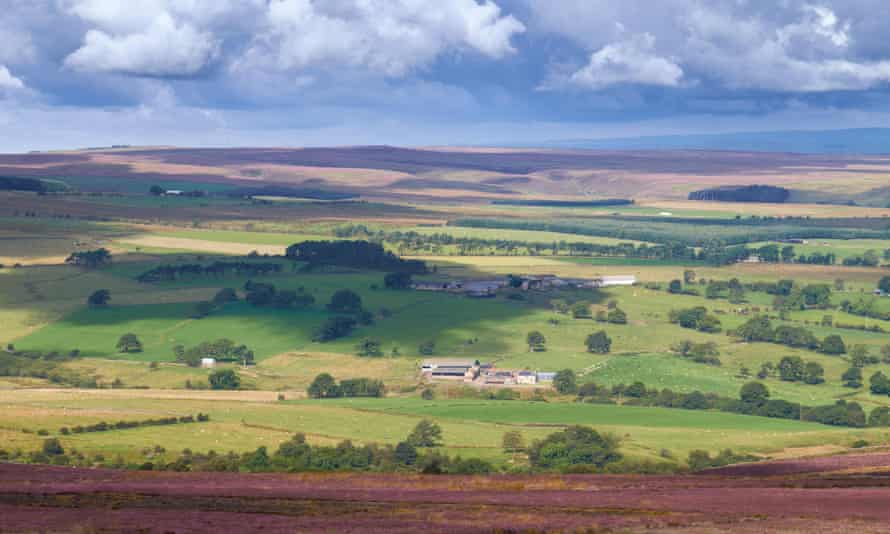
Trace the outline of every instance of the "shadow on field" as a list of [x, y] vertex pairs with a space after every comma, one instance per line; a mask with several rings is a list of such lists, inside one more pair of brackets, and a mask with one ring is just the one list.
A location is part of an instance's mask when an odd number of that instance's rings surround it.
[[[258, 278], [281, 289], [303, 288], [317, 299], [310, 309], [281, 309], [253, 306], [243, 301], [228, 304], [199, 320], [192, 317], [197, 300], [129, 305], [115, 304], [115, 289], [110, 305], [104, 308], [81, 308], [15, 342], [18, 349], [67, 352], [76, 348], [82, 355], [147, 360], [171, 360], [175, 345], [190, 346], [224, 337], [254, 349], [258, 360], [288, 351], [296, 350], [353, 354], [360, 340], [367, 338], [379, 341], [385, 354], [419, 357], [418, 346], [433, 340], [438, 355], [473, 358], [491, 358], [516, 349], [515, 343], [528, 331], [525, 318], [549, 306], [549, 300], [563, 295], [530, 292], [517, 301], [500, 294], [497, 298], [479, 299], [444, 293], [374, 289], [381, 286], [384, 273], [366, 272], [331, 274], [287, 274]], [[359, 327], [347, 337], [324, 343], [312, 342], [313, 332], [332, 314], [325, 309], [331, 294], [340, 289], [350, 289], [361, 295], [365, 308], [376, 316], [373, 324]], [[214, 280], [201, 280], [198, 286], [189, 283], [139, 284], [146, 294], [160, 299], [178, 292], [185, 296], [190, 291], [205, 291], [208, 299], [218, 288], [229, 287], [241, 289], [248, 278], [231, 276]], [[145, 346], [141, 354], [117, 354], [115, 346], [120, 335], [135, 333]], [[119, 265], [108, 279], [124, 280], [123, 273], [134, 277], [144, 264]], [[600, 302], [607, 296], [600, 292], [587, 291], [582, 298], [592, 302]], [[462, 278], [492, 278], [491, 273], [463, 271]]]

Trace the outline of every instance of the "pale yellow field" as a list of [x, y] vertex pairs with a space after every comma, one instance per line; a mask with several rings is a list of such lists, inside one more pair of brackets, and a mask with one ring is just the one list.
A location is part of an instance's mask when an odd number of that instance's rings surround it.
[[242, 243], [231, 243], [185, 238], [181, 238], [148, 235], [123, 239], [119, 242], [130, 245], [154, 248], [162, 248], [236, 255], [245, 255], [255, 251], [261, 254], [279, 255], [284, 254], [286, 247], [278, 245], [262, 245]]
[[717, 202], [678, 200], [641, 200], [635, 204], [644, 207], [650, 207], [671, 210], [703, 210], [751, 215], [768, 216], [793, 216], [826, 217], [881, 217], [890, 216], [890, 208], [875, 208], [856, 206], [788, 203], [782, 204]]

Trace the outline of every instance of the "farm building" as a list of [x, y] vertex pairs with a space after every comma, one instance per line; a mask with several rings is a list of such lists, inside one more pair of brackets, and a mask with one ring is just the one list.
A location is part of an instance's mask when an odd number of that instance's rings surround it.
[[479, 362], [473, 360], [435, 359], [427, 359], [422, 362], [421, 369], [421, 373], [425, 378], [432, 379], [473, 380], [478, 376], [479, 370]]
[[496, 370], [492, 370], [483, 374], [482, 377], [483, 383], [487, 385], [511, 385], [517, 382], [512, 371]]
[[604, 276], [593, 279], [590, 284], [591, 287], [602, 287], [625, 286], [629, 286], [633, 285], [638, 281], [634, 275], [616, 275], [614, 276]]
[[451, 281], [416, 281], [411, 285], [412, 289], [423, 291], [451, 291], [459, 289], [461, 287], [459, 282]]
[[201, 365], [200, 363], [201, 368], [214, 368], [216, 364], [216, 360], [213, 358], [202, 358], [201, 361]]
[[166, 190], [163, 195], [172, 196], [180, 196], [184, 194], [185, 193], [181, 190]]
[[556, 372], [537, 372], [536, 377], [538, 382], [552, 382], [556, 376]]
[[494, 296], [496, 291], [501, 288], [505, 287], [508, 283], [506, 279], [494, 279], [492, 280], [450, 280], [428, 281], [418, 281], [412, 284], [413, 289], [421, 291], [439, 291], [464, 294], [476, 297], [481, 297]]
[[520, 371], [515, 374], [515, 380], [517, 384], [524, 385], [535, 385], [537, 382], [537, 373], [530, 371]]

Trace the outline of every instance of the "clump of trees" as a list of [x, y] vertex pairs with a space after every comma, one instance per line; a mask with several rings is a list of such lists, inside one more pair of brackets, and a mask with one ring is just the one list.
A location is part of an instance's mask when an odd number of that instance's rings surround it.
[[317, 375], [307, 390], [308, 395], [312, 398], [364, 397], [385, 397], [386, 389], [383, 381], [365, 378], [344, 379], [338, 383], [334, 377], [327, 373], [322, 373]]
[[423, 261], [415, 260], [405, 260], [386, 250], [381, 244], [364, 241], [345, 241], [306, 241], [289, 246], [286, 250], [286, 257], [293, 260], [306, 262], [309, 266], [320, 265], [330, 265], [394, 272], [421, 274], [428, 272], [426, 265]]
[[249, 280], [243, 285], [246, 292], [245, 300], [252, 305], [256, 307], [272, 307], [280, 309], [299, 308], [307, 308], [311, 306], [315, 303], [315, 297], [301, 289], [296, 291], [290, 290], [277, 290], [274, 284], [260, 283]]
[[830, 335], [821, 341], [810, 331], [802, 327], [783, 325], [773, 328], [770, 318], [764, 316], [758, 316], [749, 320], [731, 333], [737, 338], [750, 342], [766, 342], [819, 351], [826, 354], [837, 355], [846, 353], [846, 347], [841, 337], [837, 335]]
[[90, 269], [102, 267], [109, 265], [112, 261], [112, 256], [109, 250], [102, 248], [94, 250], [73, 252], [66, 258], [65, 263]]
[[686, 309], [670, 310], [668, 319], [670, 323], [677, 324], [682, 327], [708, 333], [719, 333], [722, 328], [721, 322], [715, 315], [709, 314], [706, 308], [700, 306]]
[[622, 456], [618, 449], [620, 443], [618, 438], [610, 434], [600, 433], [590, 427], [576, 426], [570, 426], [564, 430], [551, 434], [542, 440], [536, 440], [528, 449], [529, 461], [534, 468], [543, 470], [573, 472], [601, 469], [607, 465], [621, 460]]
[[221, 338], [214, 341], [204, 342], [187, 349], [181, 345], [174, 346], [173, 350], [176, 361], [186, 364], [191, 367], [199, 367], [203, 358], [212, 358], [219, 362], [235, 362], [245, 366], [254, 364], [255, 354], [244, 344], [239, 345], [227, 338]]
[[722, 364], [719, 358], [719, 351], [715, 342], [696, 343], [689, 340], [683, 340], [672, 346], [671, 350], [677, 353], [681, 356], [694, 362], [718, 366]]

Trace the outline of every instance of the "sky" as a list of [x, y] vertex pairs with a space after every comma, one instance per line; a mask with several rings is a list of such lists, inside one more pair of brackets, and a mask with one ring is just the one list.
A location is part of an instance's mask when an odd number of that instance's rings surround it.
[[890, 3], [885, 0], [283, 0], [0, 0], [0, 152], [13, 152], [120, 144], [201, 146], [446, 145], [526, 144], [552, 140], [745, 131], [874, 127], [890, 125]]

